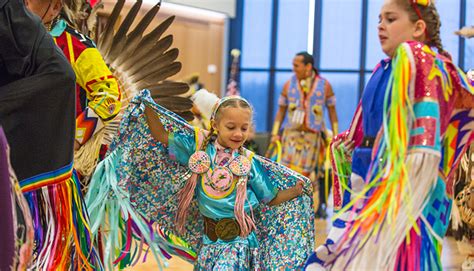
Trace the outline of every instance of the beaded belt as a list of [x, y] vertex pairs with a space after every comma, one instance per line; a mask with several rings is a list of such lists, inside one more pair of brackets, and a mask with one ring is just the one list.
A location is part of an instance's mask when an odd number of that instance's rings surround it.
[[238, 223], [235, 219], [231, 218], [226, 218], [218, 220], [214, 220], [208, 217], [204, 217], [204, 227], [205, 233], [209, 238], [210, 240], [214, 242], [220, 239], [224, 241], [230, 241], [234, 239], [239, 236], [241, 232], [240, 227]]

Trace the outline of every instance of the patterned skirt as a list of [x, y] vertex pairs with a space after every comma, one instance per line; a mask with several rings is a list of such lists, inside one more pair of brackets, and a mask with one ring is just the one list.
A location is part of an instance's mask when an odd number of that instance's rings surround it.
[[230, 243], [219, 243], [203, 245], [196, 260], [194, 270], [199, 271], [203, 270], [208, 271], [232, 270], [239, 271], [262, 270], [261, 264], [258, 258], [258, 248], [250, 248], [248, 242], [232, 242]]
[[282, 156], [281, 163], [286, 166], [299, 173], [308, 176], [314, 171], [318, 161], [319, 148], [320, 142], [320, 133], [304, 132], [291, 129], [284, 129], [282, 137]]

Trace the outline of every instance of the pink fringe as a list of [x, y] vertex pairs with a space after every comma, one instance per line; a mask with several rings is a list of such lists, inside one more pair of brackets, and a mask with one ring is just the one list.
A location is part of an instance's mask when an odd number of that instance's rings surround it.
[[235, 217], [241, 229], [241, 237], [245, 237], [249, 235], [251, 231], [255, 228], [255, 224], [252, 218], [245, 213], [244, 205], [247, 198], [247, 177], [241, 177], [238, 182], [237, 187], [237, 191], [236, 200], [234, 208]]
[[179, 201], [178, 210], [176, 218], [177, 229], [180, 234], [184, 233], [185, 225], [186, 220], [189, 206], [194, 196], [195, 189], [197, 184], [197, 180], [198, 174], [193, 173], [183, 188], [179, 192]]
[[[394, 271], [395, 270], [406, 270], [419, 271], [421, 265], [419, 257], [420, 253], [422, 244], [421, 243], [421, 239], [419, 235], [415, 232], [413, 228], [409, 232], [410, 243], [407, 238], [400, 246], [397, 253], [397, 259]], [[418, 223], [419, 227], [422, 223]]]

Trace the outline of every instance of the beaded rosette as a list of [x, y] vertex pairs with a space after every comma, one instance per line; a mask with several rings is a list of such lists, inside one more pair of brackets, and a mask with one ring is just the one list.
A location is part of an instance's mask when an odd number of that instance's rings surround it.
[[190, 157], [188, 162], [188, 166], [191, 172], [198, 174], [202, 174], [208, 171], [211, 163], [209, 155], [206, 152], [202, 151], [198, 151], [193, 154]]
[[230, 162], [229, 167], [229, 168], [234, 175], [239, 176], [247, 176], [249, 173], [251, 168], [251, 164], [250, 160], [246, 157], [241, 155], [239, 155]]

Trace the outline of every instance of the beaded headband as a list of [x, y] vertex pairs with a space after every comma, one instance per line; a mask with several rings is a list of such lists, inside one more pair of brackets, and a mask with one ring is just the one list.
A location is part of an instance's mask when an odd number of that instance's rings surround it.
[[210, 120], [214, 120], [216, 114], [220, 106], [225, 102], [229, 100], [239, 100], [244, 102], [250, 107], [251, 107], [250, 103], [245, 99], [240, 96], [227, 96], [222, 98], [215, 104]]

